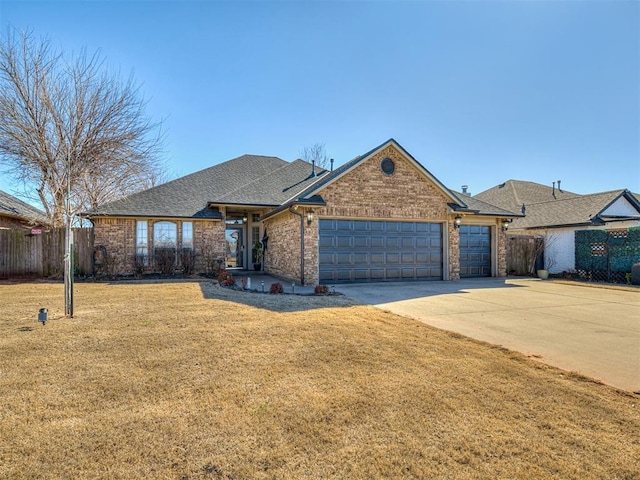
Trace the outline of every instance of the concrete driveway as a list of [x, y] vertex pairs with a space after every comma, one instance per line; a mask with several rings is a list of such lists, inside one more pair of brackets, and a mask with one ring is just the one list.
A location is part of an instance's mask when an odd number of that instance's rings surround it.
[[415, 282], [339, 285], [335, 289], [359, 301], [405, 316], [411, 317], [433, 326], [518, 351], [544, 362], [568, 371], [574, 371], [621, 389], [634, 392], [640, 391], [640, 291], [584, 286], [532, 279], [504, 279], [488, 278], [445, 282]]

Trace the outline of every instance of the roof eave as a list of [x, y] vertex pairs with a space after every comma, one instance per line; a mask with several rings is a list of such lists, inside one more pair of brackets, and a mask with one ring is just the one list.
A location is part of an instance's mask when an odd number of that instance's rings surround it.
[[312, 206], [319, 207], [326, 206], [326, 203], [322, 197], [318, 196], [314, 196], [307, 199], [301, 199], [284, 203], [275, 209], [271, 211], [260, 217], [260, 221], [263, 221], [286, 211], [291, 207], [300, 206], [305, 206], [307, 207]]

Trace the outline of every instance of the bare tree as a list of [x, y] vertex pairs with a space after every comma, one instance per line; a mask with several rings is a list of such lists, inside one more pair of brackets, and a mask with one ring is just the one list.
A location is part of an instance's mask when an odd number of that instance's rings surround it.
[[0, 42], [0, 162], [8, 168], [8, 172], [26, 188], [33, 187], [54, 227], [63, 225], [68, 185], [70, 189], [69, 200], [74, 211], [92, 208], [99, 204], [142, 189], [163, 171], [164, 165], [158, 158], [162, 141], [159, 123], [153, 123], [143, 114], [146, 103], [131, 76], [125, 83], [107, 71], [104, 59], [97, 53], [90, 57], [85, 50], [68, 62], [62, 52], [54, 51], [48, 39], [35, 39], [31, 33], [10, 31]]
[[326, 152], [325, 145], [326, 144], [317, 142], [311, 145], [306, 146], [299, 152], [300, 158], [309, 162], [315, 161], [315, 164], [320, 167], [325, 169], [329, 169], [329, 158]]

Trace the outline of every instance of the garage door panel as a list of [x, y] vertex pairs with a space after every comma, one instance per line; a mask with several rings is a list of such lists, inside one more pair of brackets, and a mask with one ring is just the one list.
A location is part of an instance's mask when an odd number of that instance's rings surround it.
[[385, 246], [385, 238], [380, 236], [374, 236], [370, 237], [370, 244], [371, 248], [384, 248]]
[[326, 232], [329, 231], [335, 230], [335, 220], [325, 219], [319, 219], [319, 229]]
[[400, 248], [401, 245], [400, 240], [398, 237], [387, 237], [386, 240], [386, 245], [385, 245], [387, 249], [392, 249], [396, 250]]
[[354, 253], [353, 256], [353, 263], [356, 264], [361, 264], [368, 263], [368, 259], [369, 255], [366, 253]]
[[321, 236], [319, 239], [319, 246], [320, 248], [325, 247], [334, 247], [335, 245], [335, 241], [334, 243], [335, 237], [333, 236]]
[[360, 281], [367, 280], [368, 276], [368, 269], [354, 269], [354, 280]]
[[389, 279], [393, 280], [400, 279], [401, 277], [401, 269], [397, 268], [390, 267], [386, 269], [386, 278]]
[[322, 253], [322, 251], [319, 255], [319, 261], [320, 265], [334, 264], [335, 260], [335, 255], [332, 253]]
[[351, 274], [352, 270], [350, 269], [337, 269], [336, 272], [335, 279], [338, 281], [347, 281], [351, 280]]
[[349, 248], [353, 246], [353, 237], [349, 236], [340, 235], [335, 237], [336, 241], [336, 246], [339, 248]]
[[369, 222], [363, 221], [353, 221], [353, 230], [357, 232], [366, 232], [370, 230], [369, 226]]
[[339, 265], [349, 265], [353, 263], [352, 261], [352, 257], [350, 253], [338, 253], [336, 256], [336, 263]]
[[351, 231], [352, 229], [352, 222], [349, 220], [336, 220], [335, 222], [335, 226], [334, 228], [339, 231]]
[[385, 257], [384, 253], [378, 252], [374, 253], [371, 253], [369, 256], [370, 260], [369, 260], [371, 264], [378, 264], [383, 265], [385, 261]]
[[383, 269], [376, 269], [374, 268], [369, 270], [370, 274], [370, 279], [375, 280], [384, 280], [385, 276], [385, 270]]
[[414, 237], [405, 237], [400, 239], [401, 247], [403, 249], [414, 249], [415, 247], [415, 241]]
[[393, 253], [386, 253], [385, 256], [385, 262], [388, 264], [399, 264], [400, 262], [400, 254], [395, 252]]
[[357, 248], [367, 248], [370, 246], [369, 243], [369, 238], [371, 237], [365, 236], [360, 236], [360, 235], [354, 237], [354, 246]]
[[417, 279], [442, 279], [442, 225], [419, 222], [410, 222], [347, 220], [339, 220], [325, 221], [321, 218], [319, 241], [320, 280], [324, 282]]
[[415, 264], [416, 262], [416, 254], [414, 253], [401, 253], [400, 255], [402, 264]]

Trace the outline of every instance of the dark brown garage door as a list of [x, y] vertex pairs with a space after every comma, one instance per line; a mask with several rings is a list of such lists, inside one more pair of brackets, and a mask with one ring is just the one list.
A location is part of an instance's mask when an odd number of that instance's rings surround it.
[[490, 226], [479, 226], [461, 225], [460, 230], [460, 277], [465, 278], [491, 276], [491, 247]]
[[442, 225], [434, 223], [350, 220], [319, 219], [319, 274], [320, 283], [360, 282], [373, 281], [395, 281], [415, 279], [442, 279]]

